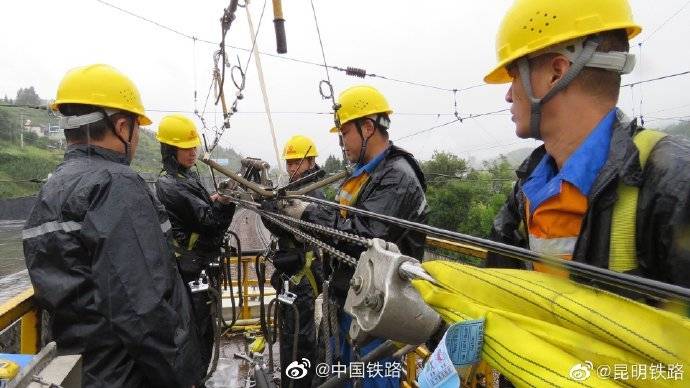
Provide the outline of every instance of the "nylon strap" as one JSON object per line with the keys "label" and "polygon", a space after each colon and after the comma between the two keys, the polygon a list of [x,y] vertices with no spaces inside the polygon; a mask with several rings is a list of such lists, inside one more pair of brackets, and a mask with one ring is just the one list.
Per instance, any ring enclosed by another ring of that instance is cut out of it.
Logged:
{"label": "nylon strap", "polygon": [[521,80],[524,88],[530,101],[531,107],[530,128],[531,136],[536,139],[541,139],[540,129],[542,105],[549,101],[555,95],[564,89],[577,77],[592,58],[597,48],[601,42],[601,37],[594,36],[586,40],[582,53],[573,61],[571,66],[567,72],[545,96],[537,99],[534,95],[531,83],[529,59],[525,57],[520,58],[517,62]]}
{"label": "nylon strap", "polygon": [[296,274],[290,277],[290,282],[297,285],[301,282],[302,278],[306,276],[312,288],[315,297],[319,296],[318,295],[318,288],[316,280],[312,270],[311,269],[312,263],[314,259],[314,252],[308,251],[305,256],[305,264],[303,268]]}
{"label": "nylon strap", "polygon": [[187,249],[190,251],[194,248],[197,242],[200,235],[198,233],[192,232],[194,233],[191,233],[188,243]]}
{"label": "nylon strap", "polygon": [[[639,187],[626,185],[621,179],[618,185],[617,191],[618,199],[614,205],[611,227],[609,262],[609,269],[618,272],[625,272],[637,268],[638,264],[636,252],[636,221]],[[633,140],[639,153],[640,165],[643,170],[650,155],[655,146],[667,134],[654,130],[647,129],[639,132],[634,136]]]}

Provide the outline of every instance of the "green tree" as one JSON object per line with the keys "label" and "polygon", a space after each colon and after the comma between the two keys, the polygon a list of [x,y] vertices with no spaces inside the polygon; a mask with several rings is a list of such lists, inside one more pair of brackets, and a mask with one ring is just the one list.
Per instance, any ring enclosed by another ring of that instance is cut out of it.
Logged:
{"label": "green tree", "polygon": [[446,229],[481,237],[488,237],[493,220],[503,204],[513,186],[514,176],[511,165],[504,156],[484,162],[481,169],[470,169],[467,162],[455,155],[445,152],[435,152],[431,160],[423,163],[422,167],[430,182],[427,197],[430,209],[429,224]]}
{"label": "green tree", "polygon": [[444,184],[446,182],[450,179],[455,179],[463,177],[468,172],[468,165],[466,161],[451,153],[435,151],[431,159],[422,163],[422,169],[430,185]]}
{"label": "green tree", "polygon": [[344,169],[345,167],[345,163],[341,160],[332,155],[329,155],[323,167],[324,171],[329,174],[336,173]]}
{"label": "green tree", "polygon": [[16,105],[38,106],[41,104],[41,100],[35,90],[33,86],[27,88],[20,88],[17,92],[17,96],[15,102]]}

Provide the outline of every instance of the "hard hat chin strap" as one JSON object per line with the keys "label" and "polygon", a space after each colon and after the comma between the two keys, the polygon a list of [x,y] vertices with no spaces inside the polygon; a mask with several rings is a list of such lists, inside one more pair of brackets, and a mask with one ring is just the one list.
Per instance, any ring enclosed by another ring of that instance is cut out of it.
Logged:
{"label": "hard hat chin strap", "polygon": [[124,146],[125,156],[128,161],[131,162],[134,156],[130,154],[130,148],[131,142],[134,132],[135,122],[135,118],[129,116],[129,122],[130,126],[127,140],[125,140],[116,132],[115,123],[111,119],[110,114],[109,116],[103,108],[102,111],[103,115],[105,115],[105,119],[107,124],[111,129],[114,135],[122,142]]}
{"label": "hard hat chin strap", "polygon": [[573,60],[569,69],[566,73],[551,89],[543,98],[535,98],[531,83],[530,70],[530,66],[528,57],[523,57],[517,60],[518,69],[522,83],[530,103],[530,133],[532,138],[537,139],[541,139],[540,126],[541,126],[542,106],[558,93],[568,87],[572,82],[582,71],[588,64],[593,57],[597,48],[601,42],[601,37],[595,35],[589,38],[585,41],[583,51]]}
{"label": "hard hat chin strap", "polygon": [[357,162],[357,165],[363,164],[369,138],[365,138],[362,129],[361,121],[358,118],[355,122],[356,127],[361,139],[361,146],[360,151]]}

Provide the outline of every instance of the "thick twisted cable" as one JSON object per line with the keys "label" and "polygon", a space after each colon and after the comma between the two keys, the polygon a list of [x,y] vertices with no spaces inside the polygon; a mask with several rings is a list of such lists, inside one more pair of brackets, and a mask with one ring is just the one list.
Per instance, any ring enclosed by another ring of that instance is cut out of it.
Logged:
{"label": "thick twisted cable", "polygon": [[353,257],[346,254],[340,251],[328,244],[318,239],[311,236],[297,228],[289,225],[273,216],[273,214],[255,209],[251,210],[257,211],[265,218],[282,228],[302,238],[306,241],[323,249],[345,264],[355,267],[358,261]]}
{"label": "thick twisted cable", "polygon": [[370,239],[353,234],[341,231],[337,229],[290,217],[282,214],[272,213],[270,215],[280,218],[286,222],[296,224],[308,229],[324,234],[336,237],[340,239],[346,240],[364,247],[368,247],[372,244]]}

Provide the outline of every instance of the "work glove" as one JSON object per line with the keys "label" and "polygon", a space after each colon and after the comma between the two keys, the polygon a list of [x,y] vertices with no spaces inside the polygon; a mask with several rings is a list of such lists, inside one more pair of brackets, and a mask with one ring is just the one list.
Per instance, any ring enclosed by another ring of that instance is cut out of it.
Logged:
{"label": "work glove", "polygon": [[[290,238],[292,235],[281,227],[275,224],[271,221],[262,216],[262,221],[265,227],[275,236],[279,238]],[[260,209],[273,213],[281,213],[278,204],[279,200],[264,200],[260,205]]]}
{"label": "work glove", "polygon": [[218,185],[219,192],[220,191],[227,192],[232,191],[238,187],[238,185],[236,181],[230,178],[221,181]]}
{"label": "work glove", "polygon": [[286,199],[278,201],[278,208],[281,213],[293,218],[297,219],[301,219],[303,213],[308,205],[308,203],[300,200],[294,199]]}

